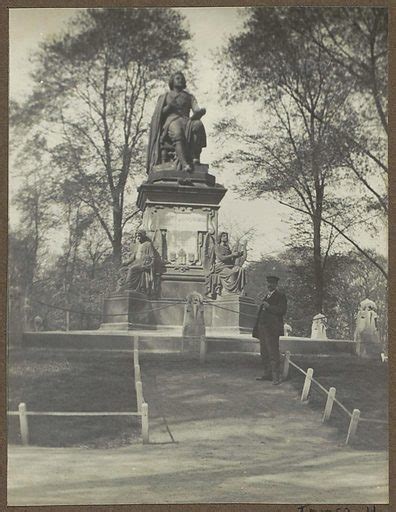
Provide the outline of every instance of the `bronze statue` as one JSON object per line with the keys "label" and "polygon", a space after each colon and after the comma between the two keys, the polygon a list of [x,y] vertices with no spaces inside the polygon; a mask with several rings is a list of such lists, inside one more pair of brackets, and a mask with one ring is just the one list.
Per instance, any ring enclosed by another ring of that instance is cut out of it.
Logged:
{"label": "bronze statue", "polygon": [[[169,161],[173,159],[176,165],[176,169],[188,172],[193,171],[193,163],[200,163],[200,155],[203,147],[206,147],[206,135],[204,127],[200,119],[206,113],[206,109],[200,108],[194,96],[185,90],[186,86],[186,81],[182,72],[175,72],[169,80],[169,92],[162,94],[159,98],[151,121],[149,138],[147,162],[147,170],[149,174],[155,165]],[[190,111],[194,112],[189,118]]]}
{"label": "bronze statue", "polygon": [[246,275],[245,270],[242,266],[247,257],[246,249],[246,245],[242,246],[242,251],[238,246],[231,251],[228,240],[228,233],[222,232],[219,237],[218,241],[208,253],[212,261],[209,271],[206,276],[206,295],[213,298],[224,293],[240,295],[244,293],[244,289],[246,284]]}
{"label": "bronze statue", "polygon": [[136,238],[139,243],[137,247],[133,248],[132,255],[127,261],[122,264],[118,281],[117,291],[126,290],[136,291],[150,296],[156,293],[157,281],[157,273],[159,269],[160,257],[149,237],[147,236],[146,231],[142,229],[137,232]]}

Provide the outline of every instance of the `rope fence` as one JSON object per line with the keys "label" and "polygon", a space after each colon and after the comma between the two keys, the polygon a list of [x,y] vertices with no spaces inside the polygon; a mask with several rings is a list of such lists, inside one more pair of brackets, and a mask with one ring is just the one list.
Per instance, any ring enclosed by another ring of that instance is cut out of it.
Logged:
{"label": "rope fence", "polygon": [[285,355],[283,371],[283,378],[286,379],[288,375],[290,366],[294,367],[298,371],[303,374],[305,378],[301,395],[301,400],[304,404],[308,402],[312,382],[317,388],[325,394],[327,398],[322,418],[322,422],[327,422],[330,418],[334,403],[350,418],[349,426],[345,444],[348,444],[355,436],[359,422],[372,423],[384,425],[388,425],[388,421],[361,417],[361,413],[359,409],[354,409],[351,413],[336,397],[336,389],[334,386],[327,389],[317,380],[313,378],[314,369],[310,368],[305,371],[291,360],[291,354],[288,350]]}

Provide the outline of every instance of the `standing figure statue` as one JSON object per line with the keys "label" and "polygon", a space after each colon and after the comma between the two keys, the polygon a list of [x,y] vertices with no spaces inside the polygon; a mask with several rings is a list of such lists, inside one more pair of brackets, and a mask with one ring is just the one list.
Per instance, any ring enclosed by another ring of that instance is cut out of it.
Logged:
{"label": "standing figure statue", "polygon": [[365,299],[360,303],[356,318],[356,327],[354,335],[354,339],[356,343],[356,354],[362,357],[374,357],[378,356],[382,349],[378,328],[378,321],[377,306],[375,302],[369,299]]}
{"label": "standing figure statue", "polygon": [[213,256],[213,261],[209,272],[206,277],[206,295],[213,298],[223,294],[223,292],[228,293],[241,295],[244,291],[246,283],[246,276],[245,269],[241,267],[246,259],[246,246],[244,245],[241,251],[238,247],[231,251],[228,240],[228,233],[222,232],[219,237],[218,242],[214,247]]}
{"label": "standing figure statue", "polygon": [[[186,81],[182,72],[175,72],[169,80],[169,91],[159,97],[151,122],[148,148],[147,165],[147,170],[149,174],[155,165],[169,161],[173,156],[178,170],[189,172],[193,171],[193,164],[200,162],[201,149],[206,146],[206,135],[204,127],[200,119],[206,112],[205,108],[200,108],[194,96],[185,90],[186,86]],[[190,111],[194,112],[190,118]]]}
{"label": "standing figure statue", "polygon": [[141,229],[137,233],[138,246],[132,251],[132,255],[127,261],[122,264],[118,281],[117,291],[126,290],[131,290],[143,293],[149,296],[153,295],[156,291],[157,286],[156,279],[156,275],[159,270],[159,255],[150,239],[147,235],[145,230]]}

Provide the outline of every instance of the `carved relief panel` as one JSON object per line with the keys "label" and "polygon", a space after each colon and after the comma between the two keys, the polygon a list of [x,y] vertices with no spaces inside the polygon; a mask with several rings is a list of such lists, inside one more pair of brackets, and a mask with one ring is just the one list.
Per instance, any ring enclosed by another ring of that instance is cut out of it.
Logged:
{"label": "carved relief panel", "polygon": [[203,240],[206,233],[217,235],[217,210],[209,207],[176,206],[148,205],[144,213],[143,220],[143,224],[164,262],[179,270],[184,271],[191,267],[202,267],[201,257]]}

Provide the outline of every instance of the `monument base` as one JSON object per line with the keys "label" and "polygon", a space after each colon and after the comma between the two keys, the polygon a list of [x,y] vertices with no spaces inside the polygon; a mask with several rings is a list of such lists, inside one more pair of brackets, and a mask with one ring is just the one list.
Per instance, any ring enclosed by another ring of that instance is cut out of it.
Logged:
{"label": "monument base", "polygon": [[154,323],[151,315],[151,304],[146,295],[135,291],[126,290],[114,292],[104,299],[103,310],[103,321],[99,329],[114,330],[127,330],[135,328],[147,328]]}
{"label": "monument base", "polygon": [[[103,319],[100,329],[110,331],[124,331],[142,329],[166,329],[183,328],[185,301],[177,298],[167,298],[149,299],[143,294],[132,291],[120,291],[112,294],[104,300]],[[248,297],[235,295],[225,295],[214,300],[205,300],[204,312],[205,326],[213,332],[228,334],[237,333],[251,333],[257,314],[257,306],[254,300]]]}
{"label": "monument base", "polygon": [[229,294],[219,297],[215,300],[211,301],[206,305],[205,309],[210,309],[210,321],[209,325],[215,330],[220,330],[226,333],[251,333],[257,317],[258,308],[255,300],[249,297]]}

